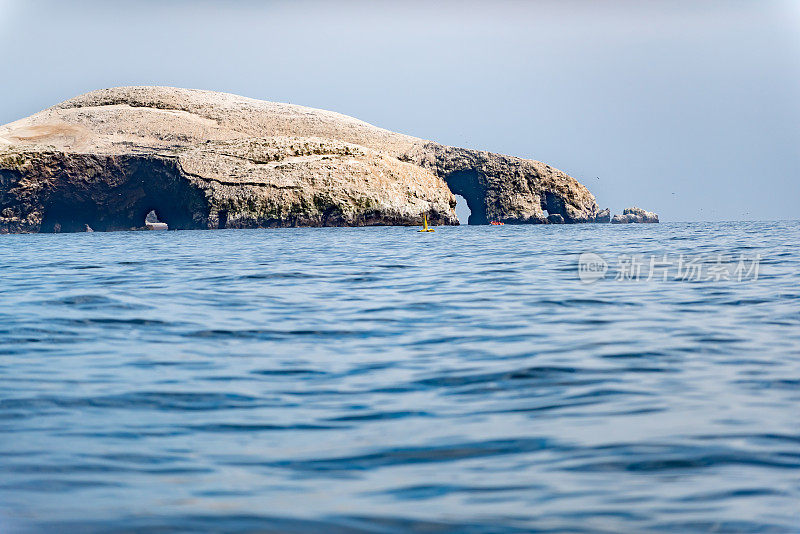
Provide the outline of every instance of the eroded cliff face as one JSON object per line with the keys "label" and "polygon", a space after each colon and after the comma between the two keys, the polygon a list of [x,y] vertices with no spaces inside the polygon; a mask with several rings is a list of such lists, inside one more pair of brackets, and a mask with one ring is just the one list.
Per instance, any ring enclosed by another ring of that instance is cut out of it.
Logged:
{"label": "eroded cliff face", "polygon": [[385,130],[340,114],[298,106],[260,101],[223,93],[160,87],[132,87],[91,92],[0,128],[0,232],[84,231],[86,227],[102,231],[143,227],[146,214],[153,209],[171,229],[241,228],[296,226],[417,225],[425,214],[431,224],[457,224],[454,193],[464,196],[473,212],[469,224],[486,224],[493,219],[509,223],[593,222],[602,216],[591,193],[572,177],[541,162],[442,145]]}
{"label": "eroded cliff face", "polygon": [[415,146],[409,153],[401,156],[433,172],[447,183],[452,192],[465,197],[471,211],[470,224],[487,224],[494,219],[509,224],[544,224],[552,221],[553,214],[560,216],[562,222],[573,223],[595,222],[600,211],[592,194],[574,178],[544,163],[499,154],[440,145],[435,143],[424,143]]}
{"label": "eroded cliff face", "polygon": [[130,229],[143,226],[144,216],[153,209],[176,229],[200,228],[209,215],[205,192],[183,177],[176,159],[156,156],[73,154],[53,151],[0,154],[0,224],[5,225],[5,232],[71,232],[84,231],[87,224],[90,228],[104,231]]}

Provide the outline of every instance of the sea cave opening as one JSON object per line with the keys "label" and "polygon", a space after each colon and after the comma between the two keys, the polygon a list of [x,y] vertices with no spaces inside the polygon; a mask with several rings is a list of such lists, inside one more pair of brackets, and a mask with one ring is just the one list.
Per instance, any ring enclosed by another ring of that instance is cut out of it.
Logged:
{"label": "sea cave opening", "polygon": [[556,195],[550,192],[545,192],[542,201],[542,209],[549,215],[557,214],[560,215],[565,216],[566,212],[563,199]]}
{"label": "sea cave opening", "polygon": [[[459,204],[464,205],[469,212],[466,216],[467,224],[472,225],[480,225],[489,223],[486,213],[485,199],[486,193],[481,174],[474,170],[460,170],[447,175],[444,179],[453,194],[457,196],[457,202],[456,209],[459,222],[462,222],[461,216],[458,212],[458,208]],[[462,197],[463,201],[459,201],[458,197]]]}
{"label": "sea cave opening", "polygon": [[62,197],[57,195],[46,204],[40,229],[43,233],[80,232],[99,226],[98,222],[101,218],[100,210],[93,202],[79,197],[75,198],[65,193]]}
{"label": "sea cave opening", "polygon": [[559,196],[550,192],[545,192],[541,200],[541,207],[550,223],[559,223],[570,222],[565,206],[564,200]]}
{"label": "sea cave opening", "polygon": [[[70,232],[127,230],[146,227],[152,229],[190,229],[206,227],[208,218],[208,203],[204,192],[184,178],[177,160],[127,157],[100,161],[101,167],[90,187],[81,182],[78,188],[70,175],[59,175],[53,188],[46,193],[40,232]],[[79,168],[87,164],[81,157],[75,156],[74,165]]]}

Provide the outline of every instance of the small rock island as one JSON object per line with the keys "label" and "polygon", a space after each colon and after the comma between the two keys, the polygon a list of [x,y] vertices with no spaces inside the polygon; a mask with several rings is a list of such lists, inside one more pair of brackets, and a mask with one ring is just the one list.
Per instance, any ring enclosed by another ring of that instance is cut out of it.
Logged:
{"label": "small rock island", "polygon": [[625,209],[621,215],[615,215],[611,220],[611,224],[640,223],[658,223],[659,219],[657,214],[635,207]]}
{"label": "small rock island", "polygon": [[[593,195],[574,178],[544,163],[481,151],[447,146],[382,129],[345,115],[301,106],[262,101],[219,92],[163,87],[120,87],[87,93],[0,128],[0,233],[111,231],[145,228],[164,223],[171,229],[196,229],[318,226],[418,225],[426,215],[430,224],[457,225],[454,193],[464,197],[471,211],[469,225],[498,221],[508,224],[540,224],[610,222],[658,222],[657,215],[633,208],[611,218],[609,210],[600,210]],[[153,212],[158,221],[144,221]]]}

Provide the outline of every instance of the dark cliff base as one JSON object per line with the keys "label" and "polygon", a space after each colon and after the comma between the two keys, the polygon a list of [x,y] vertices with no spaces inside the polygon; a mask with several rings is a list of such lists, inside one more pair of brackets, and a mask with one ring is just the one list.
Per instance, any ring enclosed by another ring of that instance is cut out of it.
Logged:
{"label": "dark cliff base", "polygon": [[[411,220],[404,214],[364,207],[355,212],[345,213],[340,207],[321,198],[305,204],[276,205],[254,212],[248,193],[258,198],[258,186],[243,187],[237,202],[232,202],[229,194],[220,202],[214,194],[217,183],[187,174],[182,168],[178,158],[158,155],[100,155],[57,152],[33,152],[7,156],[0,161],[0,233],[38,233],[130,230],[143,228],[146,215],[152,211],[173,230],[189,229],[405,225],[421,224],[420,220]],[[433,168],[442,177],[453,192],[463,196],[472,212],[468,223],[472,225],[488,224],[493,219],[487,212],[502,212],[502,203],[497,199],[503,192],[503,184],[485,173],[472,169],[452,170],[446,166],[438,166]],[[550,192],[541,194],[541,207],[549,215],[545,217],[524,217],[500,216],[496,218],[507,224],[547,224],[593,222],[606,222],[602,211],[593,220],[572,218],[562,197]],[[426,213],[430,225],[454,224],[453,217],[433,209]]]}
{"label": "dark cliff base", "polygon": [[[218,184],[193,177],[184,172],[177,158],[145,155],[141,156],[128,155],[110,156],[53,152],[31,154],[19,159],[16,166],[7,160],[0,163],[0,233],[40,233],[99,231],[112,231],[144,229],[146,215],[152,211],[172,230],[203,229],[415,225],[422,221],[409,221],[407,215],[366,207],[354,213],[346,213],[336,205],[321,198],[310,204],[275,205],[265,213],[251,213],[247,197],[238,205],[229,201],[215,202],[214,189]],[[430,225],[453,225],[453,219],[434,209],[426,213]]]}
{"label": "dark cliff base", "polygon": [[[407,214],[375,209],[365,206],[348,212],[324,197],[314,198],[312,202],[279,204],[253,209],[254,202],[261,197],[258,186],[239,187],[235,195],[215,195],[221,184],[185,173],[177,157],[154,155],[100,155],[37,151],[0,157],[0,233],[75,232],[143,229],[146,215],[152,211],[173,230],[234,228],[412,225],[422,224],[420,220],[410,219]],[[514,217],[512,213],[499,216],[503,211],[502,196],[505,184],[502,180],[487,174],[480,164],[481,171],[470,168],[456,170],[441,164],[432,167],[444,180],[453,193],[463,196],[471,210],[469,225],[485,225],[496,219],[506,224],[562,224],[611,221],[609,210],[598,211],[591,217],[573,217],[563,196],[549,191],[540,191],[539,202],[545,216]],[[632,207],[611,222],[658,222],[657,215]],[[430,225],[455,224],[452,215],[432,209],[426,213]]]}

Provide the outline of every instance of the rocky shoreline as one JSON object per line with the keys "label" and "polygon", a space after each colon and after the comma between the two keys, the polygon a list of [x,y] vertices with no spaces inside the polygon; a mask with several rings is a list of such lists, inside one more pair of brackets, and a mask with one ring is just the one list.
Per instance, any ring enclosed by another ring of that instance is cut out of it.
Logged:
{"label": "rocky shoreline", "polygon": [[425,215],[433,225],[457,225],[454,193],[464,197],[471,211],[469,225],[498,221],[508,224],[546,224],[604,222],[658,222],[656,214],[628,210],[612,219],[608,209],[601,210],[590,192],[574,178],[544,163],[498,154],[448,146],[392,132],[337,113],[298,106],[256,100],[223,93],[163,87],[123,87],[90,92],[0,128],[0,233],[107,231],[145,227],[145,216],[152,211],[171,229],[248,228],[314,226],[418,225]]}

